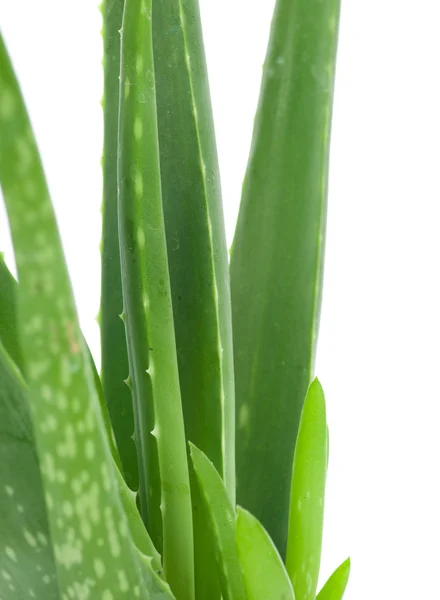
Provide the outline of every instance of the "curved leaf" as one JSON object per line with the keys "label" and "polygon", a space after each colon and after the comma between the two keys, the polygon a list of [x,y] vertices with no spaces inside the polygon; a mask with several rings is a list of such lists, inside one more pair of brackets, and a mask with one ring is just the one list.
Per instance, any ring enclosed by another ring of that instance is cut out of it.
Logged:
{"label": "curved leaf", "polygon": [[239,559],[247,594],[248,600],[295,600],[294,592],[287,572],[279,554],[272,540],[258,520],[247,511],[238,506],[237,511],[236,536]]}
{"label": "curved leaf", "polygon": [[342,600],[349,578],[351,565],[350,562],[350,558],[349,558],[339,566],[330,577],[317,596],[316,600]]}
{"label": "curved leaf", "polygon": [[19,328],[30,392],[30,406],[58,577],[58,586],[62,596],[84,597],[97,594],[109,600],[117,593],[117,598],[170,599],[169,587],[151,570],[151,557],[145,560],[133,542],[120,496],[109,444],[86,348],[82,338],[53,210],[38,151],[20,91],[3,41],[0,36],[0,177],[10,224],[19,279]]}
{"label": "curved leaf", "polygon": [[291,489],[290,512],[287,548],[286,567],[293,585],[296,596],[302,600],[314,600],[319,573],[321,554],[324,508],[324,501],[327,464],[327,432],[325,398],[320,382],[316,378],[309,387],[302,412],[295,451]]}
{"label": "curved leaf", "polygon": [[190,453],[204,505],[202,508],[206,521],[209,525],[217,560],[218,574],[221,589],[224,600],[243,600],[247,599],[239,563],[235,535],[235,512],[223,482],[214,465],[203,452],[190,443]]}

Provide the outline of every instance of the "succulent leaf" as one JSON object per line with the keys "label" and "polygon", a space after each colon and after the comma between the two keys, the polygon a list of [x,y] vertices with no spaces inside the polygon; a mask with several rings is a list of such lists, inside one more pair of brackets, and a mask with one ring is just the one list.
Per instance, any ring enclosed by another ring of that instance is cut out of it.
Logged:
{"label": "succulent leaf", "polygon": [[244,509],[237,506],[236,538],[240,565],[245,585],[248,600],[291,600],[295,600],[293,588],[285,567],[277,550],[269,535],[257,519]]}
{"label": "succulent leaf", "polygon": [[244,584],[239,562],[235,532],[236,515],[223,481],[215,467],[203,452],[190,443],[191,457],[203,501],[202,512],[209,529],[216,556],[221,592],[224,600],[247,600]]}
{"label": "succulent leaf", "polygon": [[350,573],[350,560],[349,558],[339,566],[330,577],[317,596],[315,600],[342,600],[348,581]]}
{"label": "succulent leaf", "polygon": [[3,41],[0,36],[0,182],[4,196],[11,230],[20,285],[18,299],[19,329],[30,393],[29,403],[53,546],[60,596],[86,596],[94,593],[110,599],[118,589],[118,598],[172,598],[168,586],[161,580],[133,542],[118,487],[118,481],[88,355],[80,330],[53,209],[34,137],[18,84]]}
{"label": "succulent leaf", "polygon": [[162,549],[165,576],[178,600],[191,600],[194,596],[194,576],[192,511],[185,436],[174,329],[172,305],[162,204],[152,39],[151,0],[126,0],[122,25],[120,99],[118,153],[118,210],[125,320],[129,343],[128,350],[135,411],[136,437],[139,453],[141,507],[155,546]]}
{"label": "succulent leaf", "polygon": [[125,478],[131,489],[137,490],[139,483],[136,448],[133,438],[134,426],[133,408],[131,392],[124,383],[129,371],[125,326],[119,315],[123,312],[123,302],[117,218],[117,145],[119,94],[120,56],[120,34],[124,0],[104,0],[102,9],[103,17],[104,63],[104,142],[103,165],[103,213],[101,299],[100,317],[101,333],[101,376],[104,395],[112,423]]}
{"label": "succulent leaf", "polygon": [[281,555],[285,557],[289,496],[289,488],[295,443],[304,398],[312,376],[320,310],[325,229],[330,129],[340,0],[277,0],[263,75],[261,94],[255,122],[251,151],[243,188],[243,194],[231,256],[231,282],[237,410],[237,501],[259,519],[275,541]]}
{"label": "succulent leaf", "polygon": [[327,465],[327,431],[325,399],[320,382],[316,378],[310,386],[303,406],[295,452],[292,477],[286,567],[293,585],[296,597],[302,600],[314,600],[319,573],[321,554],[324,508],[324,502]]}
{"label": "succulent leaf", "polygon": [[20,370],[23,371],[23,364],[22,353],[19,344],[17,316],[16,312],[17,292],[17,282],[9,270],[4,260],[3,255],[0,254],[0,339],[3,344],[6,351]]}
{"label": "succulent leaf", "polygon": [[[235,420],[229,268],[224,229],[218,164],[199,11],[198,0],[155,2],[153,10],[153,38],[162,190],[180,381],[187,438],[209,457],[225,481],[231,500],[235,504]],[[220,598],[220,592],[213,589],[218,585],[215,564],[203,522],[194,508],[195,576],[196,598],[200,600]],[[192,482],[193,507],[201,503],[194,478]]]}

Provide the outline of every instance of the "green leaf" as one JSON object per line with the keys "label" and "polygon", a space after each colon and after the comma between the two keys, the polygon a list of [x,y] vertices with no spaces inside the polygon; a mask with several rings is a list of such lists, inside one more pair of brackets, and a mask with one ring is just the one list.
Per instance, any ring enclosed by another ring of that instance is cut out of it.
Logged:
{"label": "green leaf", "polygon": [[20,370],[23,371],[23,362],[21,350],[19,346],[19,342],[16,313],[16,305],[17,283],[15,279],[7,267],[2,254],[0,254],[0,339],[4,346],[6,351]]}
{"label": "green leaf", "polygon": [[237,409],[237,502],[257,517],[269,532],[281,554],[285,557],[290,481],[295,442],[304,397],[312,377],[320,311],[326,212],[330,129],[339,10],[339,0],[277,0],[273,20],[250,156],[244,183],[242,201],[231,256],[231,281]]}
{"label": "green leaf", "polygon": [[60,600],[56,574],[38,461],[34,446],[33,433],[26,398],[25,385],[17,369],[0,343],[0,525],[1,538],[0,565],[0,597],[12,600],[26,598],[44,598],[48,600]]}
{"label": "green leaf", "polygon": [[[187,438],[208,456],[224,480],[233,504],[235,504],[235,419],[231,313],[227,250],[224,229],[218,164],[208,82],[198,4],[197,0],[155,2],[153,13],[153,38],[162,190],[180,381]],[[196,508],[200,501],[197,497],[197,485],[192,481],[195,558],[196,599],[201,600],[219,598],[215,561],[209,550],[209,540]]]}
{"label": "green leaf", "polygon": [[190,443],[191,456],[203,501],[203,512],[209,525],[217,560],[218,574],[223,600],[247,600],[244,584],[239,562],[235,532],[235,525],[236,515],[223,482],[214,465],[203,452]]}
{"label": "green leaf", "polygon": [[152,40],[151,0],[126,0],[122,28],[118,163],[119,202],[118,207],[124,303],[131,377],[135,404],[136,441],[139,451],[141,508],[155,546],[159,548],[163,537],[163,562],[166,579],[179,600],[194,598],[194,574],[192,514],[187,456],[174,329],[161,191]]}
{"label": "green leaf", "polygon": [[311,384],[307,393],[301,417],[295,452],[292,477],[286,565],[297,598],[304,600],[314,600],[319,573],[321,554],[324,508],[325,487],[327,467],[327,432],[325,398],[320,382],[316,378]]}
{"label": "green leaf", "polygon": [[339,566],[330,577],[317,596],[316,600],[342,600],[348,581],[350,573],[350,558],[349,558]]}
{"label": "green leaf", "polygon": [[141,554],[130,536],[128,520],[120,496],[117,477],[86,348],[81,335],[67,271],[51,202],[40,159],[23,100],[5,47],[0,37],[0,179],[9,219],[19,279],[19,326],[28,382],[30,387],[30,406],[58,578],[58,587],[62,597],[86,597],[92,594],[111,600],[117,592],[117,598],[168,599],[172,597],[167,586],[151,568],[151,558]]}
{"label": "green leaf", "polygon": [[103,165],[103,211],[101,304],[100,313],[101,339],[101,376],[104,395],[112,423],[126,481],[133,490],[137,490],[139,482],[136,448],[133,437],[134,431],[134,421],[131,391],[125,382],[129,373],[128,357],[124,322],[120,317],[123,311],[123,303],[119,247],[117,213],[117,143],[119,96],[120,54],[120,32],[122,21],[124,0],[103,0],[104,74],[104,142]]}
{"label": "green leaf", "polygon": [[258,520],[247,511],[238,506],[237,511],[236,536],[239,559],[247,594],[248,600],[295,600],[294,592],[286,570],[278,552],[270,537]]}

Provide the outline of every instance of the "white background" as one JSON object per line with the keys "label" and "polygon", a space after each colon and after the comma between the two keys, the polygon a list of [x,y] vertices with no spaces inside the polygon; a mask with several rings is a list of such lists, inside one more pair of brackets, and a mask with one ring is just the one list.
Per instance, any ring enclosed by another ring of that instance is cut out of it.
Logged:
{"label": "white background", "polygon": [[[440,338],[440,85],[439,0],[344,0],[342,12],[333,133],[324,301],[317,371],[327,392],[331,445],[322,572],[322,582],[349,553],[352,558],[352,576],[345,600],[439,598],[440,475],[439,394]],[[99,263],[102,120],[99,102],[102,94],[100,15],[94,0],[0,0],[0,25],[12,53],[33,120],[52,191],[84,331],[97,358],[99,354],[98,328],[94,320],[99,304]],[[228,241],[232,238],[254,116],[273,0],[201,0],[222,175]],[[4,213],[0,214],[0,249],[10,250]]]}

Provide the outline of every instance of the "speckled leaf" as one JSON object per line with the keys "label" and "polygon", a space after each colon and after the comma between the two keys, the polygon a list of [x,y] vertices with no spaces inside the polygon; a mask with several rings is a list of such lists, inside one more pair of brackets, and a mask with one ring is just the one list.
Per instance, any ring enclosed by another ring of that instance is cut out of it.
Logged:
{"label": "speckled leaf", "polygon": [[313,374],[320,311],[326,214],[330,129],[340,0],[277,0],[272,26],[250,156],[243,187],[242,201],[231,256],[231,281],[237,414],[237,501],[259,519],[268,531],[280,552],[285,557],[289,499],[289,488],[295,443],[303,401]]}
{"label": "speckled leaf", "polygon": [[25,384],[1,343],[0,346],[0,598],[11,600],[21,600],[25,598],[42,598],[49,600],[62,600],[59,593],[38,461],[35,450],[31,423],[27,404]]}
{"label": "speckled leaf", "polygon": [[324,501],[327,466],[327,432],[325,398],[320,382],[316,378],[309,387],[304,404],[301,416],[295,452],[292,478],[286,564],[288,573],[293,585],[296,597],[301,600],[314,600],[319,573],[321,554],[324,508]]}
{"label": "speckled leaf", "polygon": [[53,210],[39,155],[23,101],[5,46],[0,37],[0,181],[3,191],[12,235],[19,280],[19,325],[27,377],[30,388],[30,406],[36,444],[40,465],[60,591],[64,597],[83,598],[92,595],[107,600],[130,598],[171,598],[167,586],[153,571],[150,558],[146,559],[141,555],[130,534],[128,521],[120,496],[108,439],[86,349],[79,328],[77,316]]}
{"label": "speckled leaf", "polygon": [[316,600],[342,600],[348,581],[350,573],[350,558],[349,558],[339,566],[330,577],[317,596]]}
{"label": "speckled leaf", "polygon": [[11,358],[21,371],[23,368],[23,363],[21,350],[19,344],[16,309],[16,301],[17,283],[4,261],[3,255],[0,253],[0,339],[3,344],[5,349]]}
{"label": "speckled leaf", "polygon": [[140,477],[140,505],[152,539],[162,554],[165,577],[179,600],[192,600],[194,596],[194,570],[192,514],[186,445],[174,329],[161,191],[152,40],[151,0],[125,0],[121,44],[121,75],[118,150],[118,211],[124,308],[133,396]]}
{"label": "speckled leaf", "polygon": [[203,515],[211,533],[212,543],[215,550],[219,579],[223,600],[247,600],[244,584],[239,562],[235,533],[235,526],[236,514],[223,482],[214,465],[203,452],[190,443],[191,457],[203,502]]}
{"label": "speckled leaf", "polygon": [[[153,40],[162,190],[180,381],[187,438],[207,455],[223,478],[233,503],[235,505],[235,418],[231,314],[227,249],[224,230],[219,173],[207,73],[198,4],[198,0],[168,0],[153,3]],[[220,599],[214,558],[211,553],[203,522],[199,519],[197,485],[192,477],[193,514],[194,526],[196,599]]]}
{"label": "speckled leaf", "polygon": [[122,320],[123,304],[117,217],[117,145],[120,61],[120,32],[122,21],[124,0],[104,0],[102,5],[104,52],[104,142],[103,165],[103,213],[101,298],[100,317],[101,339],[101,376],[104,395],[111,419],[126,481],[133,490],[138,490],[139,480],[135,442],[133,438],[134,430],[134,423],[131,391],[124,381],[128,378],[129,370],[125,328]]}
{"label": "speckled leaf", "polygon": [[277,550],[269,535],[258,520],[247,511],[238,506],[237,511],[236,536],[239,560],[248,600],[295,600],[293,588],[285,567]]}

